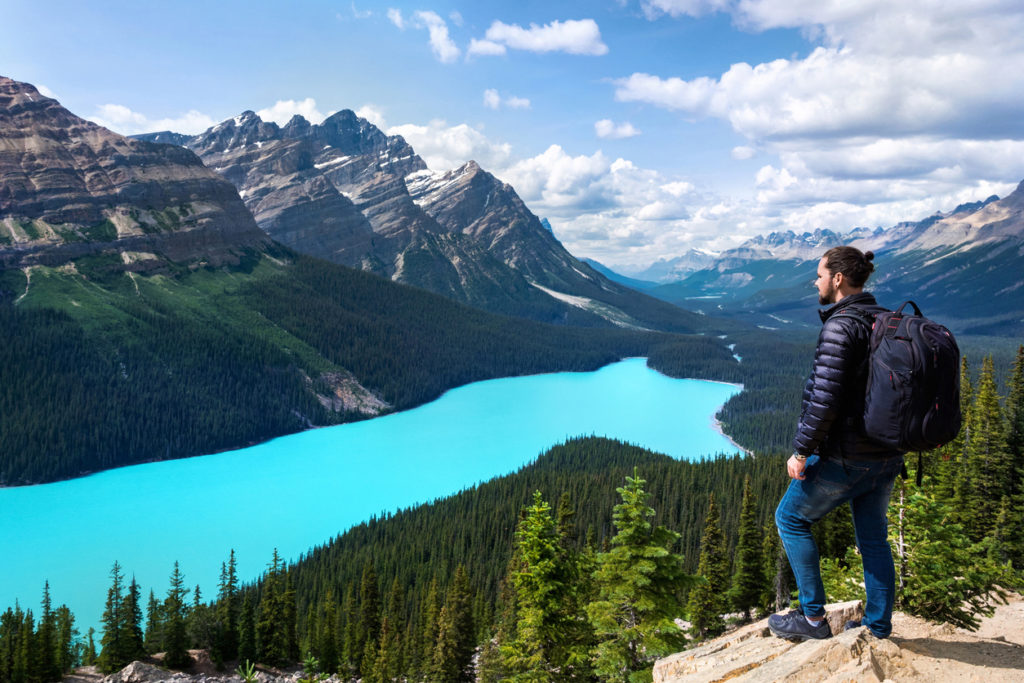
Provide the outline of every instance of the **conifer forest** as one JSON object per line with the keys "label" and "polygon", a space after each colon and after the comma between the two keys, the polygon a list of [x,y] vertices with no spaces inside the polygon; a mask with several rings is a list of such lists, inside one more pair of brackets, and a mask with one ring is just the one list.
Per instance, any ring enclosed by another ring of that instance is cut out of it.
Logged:
{"label": "conifer forest", "polygon": [[[258,582],[239,582],[234,551],[226,550],[216,594],[207,596],[188,584],[188,567],[169,566],[166,586],[141,586],[131,579],[131,567],[112,565],[100,630],[81,632],[67,607],[54,606],[60,591],[44,582],[39,606],[10,605],[0,617],[0,683],[50,683],[78,664],[94,663],[106,673],[158,652],[169,669],[188,666],[190,649],[203,648],[228,672],[248,666],[301,667],[307,678],[374,681],[649,681],[654,660],[722,632],[727,627],[789,606],[795,588],[773,524],[773,510],[787,483],[783,450],[767,448],[750,455],[683,462],[617,441],[591,437],[557,445],[524,468],[439,501],[372,518],[288,564],[275,551]],[[1007,367],[998,368],[990,356],[974,367],[964,359],[961,370],[962,431],[954,441],[930,453],[906,455],[907,476],[898,478],[890,506],[890,537],[897,569],[897,610],[973,629],[1009,589],[1024,585],[1024,345]],[[829,601],[860,598],[860,570],[849,512],[842,507],[816,527]],[[684,363],[668,350],[651,364]]]}

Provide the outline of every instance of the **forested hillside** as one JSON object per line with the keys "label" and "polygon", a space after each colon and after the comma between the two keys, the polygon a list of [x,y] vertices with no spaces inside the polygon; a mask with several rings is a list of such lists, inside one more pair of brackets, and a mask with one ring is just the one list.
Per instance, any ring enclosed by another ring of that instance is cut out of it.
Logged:
{"label": "forested hillside", "polygon": [[[719,634],[729,613],[752,615],[785,607],[794,590],[772,523],[772,511],[787,483],[782,456],[720,457],[691,464],[608,439],[579,438],[557,446],[521,470],[443,499],[360,524],[288,566],[275,554],[260,582],[239,586],[233,552],[226,554],[218,596],[208,603],[189,592],[176,565],[164,600],[151,593],[143,628],[142,587],[125,584],[131,568],[113,568],[99,662],[109,671],[149,652],[207,647],[217,661],[251,660],[277,665],[305,659],[307,668],[371,680],[455,681],[522,677],[549,680],[618,680],[607,667],[648,670],[655,655],[685,644],[665,616],[688,618],[694,640]],[[965,361],[962,374],[964,427],[956,441],[926,455],[908,455],[909,478],[898,480],[890,510],[890,529],[899,576],[897,608],[916,615],[969,628],[1000,599],[1001,589],[1024,585],[1024,345],[1008,370],[1007,395],[1000,395],[991,358],[984,359],[978,373]],[[96,655],[85,639],[52,635],[71,633],[68,615],[51,607],[47,589],[38,628],[28,610],[9,608],[0,621],[0,682],[52,681],[25,662],[76,661]],[[848,511],[842,507],[816,527],[829,599],[854,599],[864,589]],[[628,627],[626,613],[655,626],[642,633]],[[52,659],[26,660],[31,646],[52,653]],[[639,558],[650,558],[648,568],[637,574]],[[474,673],[470,665],[474,651],[481,653]]]}
{"label": "forested hillside", "polygon": [[489,314],[406,285],[277,249],[265,255],[255,252],[238,267],[211,267],[152,274],[124,272],[117,255],[82,258],[70,267],[0,271],[0,366],[5,368],[0,394],[0,484],[40,482],[142,461],[188,456],[243,446],[285,433],[410,407],[434,398],[448,388],[481,379],[563,370],[592,370],[625,356],[645,355],[652,346],[673,338],[684,345],[687,338],[615,329],[586,329],[549,325]]}

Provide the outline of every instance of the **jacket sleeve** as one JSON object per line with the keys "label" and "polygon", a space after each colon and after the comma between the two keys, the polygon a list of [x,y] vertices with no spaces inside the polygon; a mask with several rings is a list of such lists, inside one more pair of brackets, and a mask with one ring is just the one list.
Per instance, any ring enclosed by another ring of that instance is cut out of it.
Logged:
{"label": "jacket sleeve", "polygon": [[859,323],[848,318],[831,318],[825,322],[820,334],[814,360],[813,370],[805,388],[802,412],[793,442],[794,452],[804,455],[811,455],[819,450],[840,410],[845,387],[855,379],[857,353],[853,349],[854,344],[862,343],[853,326]]}

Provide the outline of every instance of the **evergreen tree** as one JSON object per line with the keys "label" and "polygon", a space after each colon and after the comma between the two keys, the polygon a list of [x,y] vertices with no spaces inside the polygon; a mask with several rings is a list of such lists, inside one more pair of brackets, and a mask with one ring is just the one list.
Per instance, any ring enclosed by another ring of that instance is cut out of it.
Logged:
{"label": "evergreen tree", "polygon": [[358,608],[355,595],[355,590],[352,584],[348,584],[342,612],[344,616],[343,643],[343,659],[344,667],[350,675],[355,675],[358,671],[358,665],[361,653],[357,651],[359,647],[358,618]]}
{"label": "evergreen tree", "polygon": [[968,359],[964,356],[961,361],[960,392],[960,404],[962,416],[962,427],[956,438],[948,446],[950,453],[950,483],[939,489],[939,493],[948,495],[948,491],[943,489],[951,489],[955,506],[954,519],[965,524],[971,515],[971,503],[973,482],[969,451],[972,435],[972,414],[974,395]]}
{"label": "evergreen tree", "polygon": [[44,682],[59,681],[62,675],[62,671],[58,660],[56,615],[53,611],[48,580],[46,581],[44,587],[38,631],[35,635],[37,642],[37,661],[35,665],[35,677]]}
{"label": "evergreen tree", "polygon": [[285,664],[290,661],[290,627],[289,623],[290,611],[286,604],[286,589],[283,563],[276,548],[273,552],[271,563],[264,578],[258,609],[258,617],[256,623],[256,635],[257,655],[260,661],[276,666]]}
{"label": "evergreen tree", "polygon": [[475,678],[471,669],[473,653],[475,648],[475,632],[472,616],[469,580],[464,568],[461,564],[456,570],[455,576],[438,619],[438,634],[432,660],[433,681],[452,683],[472,682]]}
{"label": "evergreen tree", "polygon": [[13,667],[13,677],[24,683],[37,683],[33,664],[37,661],[35,634],[35,623],[32,611],[27,610],[21,623],[18,639],[18,646]]}
{"label": "evergreen tree", "polygon": [[191,658],[188,652],[189,640],[186,626],[188,590],[184,585],[184,577],[180,570],[179,562],[175,561],[173,570],[171,575],[169,588],[163,605],[164,627],[164,640],[165,654],[163,662],[166,667],[176,669],[183,669],[191,666]]}
{"label": "evergreen tree", "polygon": [[912,482],[898,482],[899,491],[894,505],[890,507],[890,531],[897,553],[899,583],[897,601],[899,608],[911,614],[973,630],[979,626],[978,615],[992,615],[996,602],[1005,602],[1003,591],[999,588],[1009,577],[1006,569],[991,558],[992,539],[972,542],[963,526],[952,518],[952,507],[948,501],[938,499],[933,493],[917,489]]}
{"label": "evergreen tree", "polygon": [[578,605],[574,578],[579,574],[557,532],[555,521],[541,493],[537,490],[516,530],[516,570],[512,579],[517,593],[518,614],[515,641],[501,646],[505,664],[512,673],[512,681],[548,681],[577,680],[589,676],[589,638],[581,638],[581,629],[587,624]]}
{"label": "evergreen tree", "polygon": [[134,577],[133,577],[124,601],[123,607],[122,640],[124,659],[130,662],[144,658],[146,653],[142,628],[142,615],[140,599],[141,589]]}
{"label": "evergreen tree", "polygon": [[162,605],[156,598],[153,590],[150,590],[149,599],[147,605],[147,616],[145,629],[144,644],[147,654],[154,654],[163,650],[163,628]]}
{"label": "evergreen tree", "polygon": [[1011,461],[1009,491],[1006,519],[1002,528],[1006,538],[1006,553],[1013,566],[1018,570],[1024,570],[1024,345],[1020,345],[1010,375],[1006,405],[1007,438],[1006,445]]}
{"label": "evergreen tree", "polygon": [[101,620],[103,627],[103,635],[100,642],[101,650],[98,660],[98,665],[101,671],[110,674],[131,662],[125,660],[123,655],[125,634],[123,633],[124,615],[124,593],[123,578],[120,565],[115,561],[110,573],[111,579],[111,585],[108,591],[105,607]]}
{"label": "evergreen tree", "polygon": [[225,661],[235,660],[238,654],[239,628],[238,622],[240,607],[238,593],[237,563],[234,549],[231,549],[227,563],[222,565],[218,587],[217,616],[220,626],[217,647],[219,658]]}
{"label": "evergreen tree", "polygon": [[357,632],[358,642],[357,646],[361,654],[371,653],[369,661],[364,669],[362,655],[356,663],[357,668],[365,677],[375,662],[378,646],[378,640],[380,629],[381,610],[377,576],[372,563],[368,562],[365,566],[360,584],[359,595],[358,628]]}
{"label": "evergreen tree", "polygon": [[763,576],[761,606],[764,613],[777,612],[782,610],[790,603],[790,573],[788,561],[772,516],[763,530],[762,559],[763,563],[762,568]]}
{"label": "evergreen tree", "polygon": [[733,554],[734,560],[734,569],[731,587],[728,596],[733,609],[740,611],[744,614],[744,619],[749,621],[751,610],[759,606],[764,587],[761,528],[757,522],[756,500],[751,489],[751,481],[749,475],[744,480],[743,495],[736,546]]}
{"label": "evergreen tree", "polygon": [[609,551],[598,555],[595,575],[599,597],[586,608],[598,639],[595,655],[595,672],[605,680],[627,683],[651,680],[651,669],[656,658],[681,649],[685,643],[685,635],[673,620],[682,613],[681,592],[693,584],[696,579],[683,571],[683,558],[670,552],[680,535],[662,526],[653,527],[651,521],[656,511],[647,504],[650,496],[643,488],[645,482],[634,467],[634,476],[626,478],[626,486],[616,489],[623,501],[614,507],[614,525],[616,532]]}
{"label": "evergreen tree", "polygon": [[75,619],[69,608],[65,605],[61,605],[56,611],[57,616],[58,648],[58,662],[59,670],[62,674],[70,671],[77,665],[80,658],[80,645],[78,641],[79,630],[74,625]]}
{"label": "evergreen tree", "polygon": [[250,593],[245,591],[239,617],[239,634],[238,657],[239,661],[256,663],[258,654],[256,642],[256,633],[255,612]]}
{"label": "evergreen tree", "polygon": [[969,503],[970,512],[965,521],[973,539],[980,540],[993,531],[1002,498],[1011,494],[1009,487],[1011,481],[1011,458],[1006,446],[1006,430],[996,385],[992,357],[985,357],[969,419],[970,440],[967,449],[971,479]]}
{"label": "evergreen tree", "polygon": [[713,492],[709,498],[709,506],[701,542],[701,551],[698,566],[698,574],[705,579],[691,590],[688,605],[688,610],[693,633],[699,637],[707,637],[719,634],[724,629],[723,612],[723,597],[728,587],[728,577],[729,565],[724,536],[720,526],[718,511]]}
{"label": "evergreen tree", "polygon": [[436,575],[431,580],[420,610],[422,625],[418,661],[419,665],[418,672],[423,680],[431,670],[434,652],[437,642],[441,604],[441,598]]}
{"label": "evergreen tree", "polygon": [[338,671],[339,663],[337,623],[338,625],[338,608],[334,598],[333,591],[329,590],[322,607],[319,621],[320,629],[317,635],[317,649],[322,668],[325,672],[333,673]]}
{"label": "evergreen tree", "polygon": [[82,659],[84,664],[91,665],[97,661],[97,655],[95,641],[95,629],[91,626],[87,633],[86,643]]}

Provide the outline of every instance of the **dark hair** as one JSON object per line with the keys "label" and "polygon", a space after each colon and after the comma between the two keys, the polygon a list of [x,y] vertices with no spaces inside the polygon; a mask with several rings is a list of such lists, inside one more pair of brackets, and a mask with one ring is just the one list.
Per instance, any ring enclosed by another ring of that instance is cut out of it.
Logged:
{"label": "dark hair", "polygon": [[873,251],[862,252],[853,246],[840,246],[829,249],[824,255],[825,265],[831,274],[842,273],[852,287],[861,288],[875,269],[872,262],[874,255]]}

